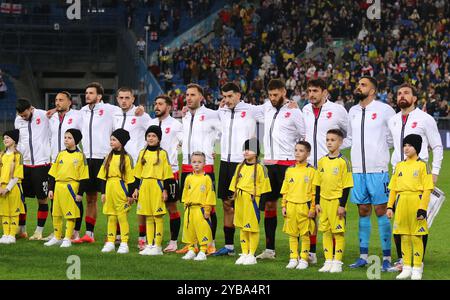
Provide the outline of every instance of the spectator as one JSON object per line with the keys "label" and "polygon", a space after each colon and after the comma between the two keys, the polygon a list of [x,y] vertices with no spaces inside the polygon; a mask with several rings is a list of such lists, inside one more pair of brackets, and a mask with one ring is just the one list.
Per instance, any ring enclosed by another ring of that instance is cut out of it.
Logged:
{"label": "spectator", "polygon": [[145,55],[146,43],[143,37],[140,37],[136,44],[137,50],[138,48],[139,56],[145,59],[144,57]]}

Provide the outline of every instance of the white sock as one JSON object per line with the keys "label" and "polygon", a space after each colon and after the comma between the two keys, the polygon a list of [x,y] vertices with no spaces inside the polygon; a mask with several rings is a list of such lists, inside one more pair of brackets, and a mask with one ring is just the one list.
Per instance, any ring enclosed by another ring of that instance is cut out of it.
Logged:
{"label": "white sock", "polygon": [[391,256],[383,256],[383,261],[385,260],[389,260],[387,261],[391,262]]}
{"label": "white sock", "polygon": [[145,235],[144,237],[138,237],[139,242],[140,241],[144,241],[144,243],[146,239]]}
{"label": "white sock", "polygon": [[120,240],[121,239],[121,235],[116,235],[116,240]]}
{"label": "white sock", "polygon": [[177,241],[175,240],[170,240],[169,244],[172,245],[177,245]]}
{"label": "white sock", "polygon": [[229,250],[234,250],[234,245],[225,245],[225,248]]}
{"label": "white sock", "polygon": [[92,238],[94,237],[94,233],[91,231],[86,231],[86,235],[87,235]]}
{"label": "white sock", "polygon": [[360,254],[360,258],[365,260],[366,262],[368,259],[368,254]]}
{"label": "white sock", "polygon": [[22,233],[26,232],[26,225],[20,225],[19,228],[19,232]]}

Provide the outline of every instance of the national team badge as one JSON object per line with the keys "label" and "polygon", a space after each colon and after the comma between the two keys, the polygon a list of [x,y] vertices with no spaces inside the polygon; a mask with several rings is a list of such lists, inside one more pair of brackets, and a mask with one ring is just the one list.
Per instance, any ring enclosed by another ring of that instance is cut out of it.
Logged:
{"label": "national team badge", "polygon": [[326,116],[327,116],[327,117],[329,120],[332,116],[332,112],[328,112]]}
{"label": "national team badge", "polygon": [[291,114],[290,112],[286,112],[285,114],[285,118],[289,118]]}
{"label": "national team badge", "polygon": [[204,121],[205,119],[205,115],[201,115],[199,119],[199,121]]}
{"label": "national team badge", "polygon": [[169,134],[170,130],[170,127],[168,127],[165,129],[165,133],[168,134]]}
{"label": "national team badge", "polygon": [[102,110],[101,108],[99,111],[99,116],[102,116],[104,112],[103,108]]}
{"label": "national team badge", "polygon": [[417,170],[416,169],[413,173],[413,177],[418,177],[419,175],[419,171]]}
{"label": "national team badge", "polygon": [[246,112],[244,111],[242,112],[241,113],[241,118],[244,118],[246,116]]}
{"label": "national team badge", "polygon": [[417,122],[413,122],[411,126],[411,128],[416,128],[417,126]]}
{"label": "national team badge", "polygon": [[310,181],[309,176],[305,176],[304,178],[304,182],[307,183]]}
{"label": "national team badge", "polygon": [[334,168],[333,169],[333,175],[337,175],[339,173],[339,169],[340,168],[336,167]]}
{"label": "national team badge", "polygon": [[38,126],[41,122],[41,119],[39,118],[36,119],[36,123]]}
{"label": "national team badge", "polygon": [[373,113],[371,118],[373,119],[371,120],[375,120],[377,117],[377,113]]}
{"label": "national team badge", "polygon": [[132,126],[133,125],[136,124],[136,118],[133,118],[131,121]]}
{"label": "national team badge", "polygon": [[73,120],[71,117],[68,121],[69,126],[71,123],[72,125]]}
{"label": "national team badge", "polygon": [[207,191],[206,190],[206,186],[205,185],[201,185],[200,187],[200,191],[203,192]]}
{"label": "national team badge", "polygon": [[78,159],[74,159],[73,162],[74,165],[76,165],[80,162],[79,161]]}

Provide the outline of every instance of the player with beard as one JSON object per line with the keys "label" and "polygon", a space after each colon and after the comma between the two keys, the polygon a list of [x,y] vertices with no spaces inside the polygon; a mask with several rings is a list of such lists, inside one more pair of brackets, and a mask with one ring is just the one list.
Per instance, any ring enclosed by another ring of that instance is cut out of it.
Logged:
{"label": "player with beard", "polygon": [[[406,159],[403,149],[403,138],[410,134],[419,134],[422,138],[422,143],[421,152],[416,154],[422,159],[427,162],[429,157],[429,148],[431,148],[433,153],[432,172],[433,182],[435,185],[440,171],[443,158],[443,147],[442,142],[436,122],[432,116],[416,107],[417,101],[417,91],[415,87],[407,83],[400,85],[397,91],[397,105],[402,110],[389,120],[389,128],[393,138],[394,146],[394,151],[392,155],[391,162],[393,168],[401,161]],[[402,261],[401,242],[400,235],[394,234],[394,240],[396,245],[397,253],[399,259],[390,270],[393,271],[401,271],[402,267]],[[424,249],[425,251],[428,235],[423,236]]]}
{"label": "player with beard", "polygon": [[[177,249],[177,241],[181,225],[180,213],[177,209],[177,200],[179,200],[179,187],[178,182],[179,178],[178,149],[182,141],[182,137],[183,129],[182,124],[170,115],[172,107],[172,99],[166,95],[161,95],[156,97],[154,104],[154,109],[156,117],[150,121],[149,125],[156,125],[161,127],[162,133],[161,147],[167,151],[174,178],[164,181],[164,189],[167,190],[168,196],[167,200],[165,203],[169,213],[170,223],[170,232],[171,236],[170,241],[166,248],[162,251],[167,252],[175,252]],[[145,221],[139,218],[139,238],[141,241],[141,231],[145,239]]]}
{"label": "player with beard", "polygon": [[349,110],[349,123],[347,137],[344,144],[351,147],[351,162],[353,170],[354,187],[352,191],[351,201],[358,205],[359,215],[359,228],[360,258],[349,267],[353,268],[363,267],[367,264],[371,225],[370,216],[374,208],[377,217],[380,237],[383,253],[383,263],[382,270],[387,271],[391,266],[391,225],[386,215],[387,204],[389,195],[388,186],[389,182],[388,167],[390,154],[389,149],[392,145],[392,137],[389,131],[388,122],[395,113],[392,107],[375,99],[377,92],[377,81],[372,77],[364,76],[360,78],[354,93],[354,99],[360,102]]}

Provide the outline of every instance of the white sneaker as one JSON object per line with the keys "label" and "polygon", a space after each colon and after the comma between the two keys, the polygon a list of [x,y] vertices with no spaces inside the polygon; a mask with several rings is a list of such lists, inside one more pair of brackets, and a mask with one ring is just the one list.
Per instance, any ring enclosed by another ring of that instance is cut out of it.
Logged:
{"label": "white sneaker", "polygon": [[42,238],[43,241],[47,241],[51,240],[54,236],[54,235],[53,231],[51,234],[44,238]]}
{"label": "white sneaker", "polygon": [[62,240],[59,239],[59,240],[54,237],[53,238],[48,241],[49,242],[44,243],[44,246],[51,246],[58,245],[58,246],[62,244]]}
{"label": "white sneaker", "polygon": [[139,254],[142,255],[150,255],[151,251],[153,247],[153,245],[148,245],[143,249],[145,250],[140,251]]}
{"label": "white sneaker", "polygon": [[246,259],[248,254],[239,254],[239,258],[236,260],[235,264],[238,265],[242,265],[245,260]]}
{"label": "white sneaker", "polygon": [[308,261],[301,259],[300,259],[296,268],[296,269],[301,270],[307,269],[308,267]]}
{"label": "white sneaker", "polygon": [[15,236],[10,235],[9,237],[8,235],[8,243],[11,244],[15,244],[16,243],[16,239]]}
{"label": "white sneaker", "polygon": [[411,280],[421,280],[422,278],[423,271],[423,267],[418,268],[414,267],[412,269]]}
{"label": "white sneaker", "polygon": [[326,260],[322,268],[317,271],[322,272],[330,272],[330,271],[332,267],[332,262],[334,261],[330,260]]}
{"label": "white sneaker", "polygon": [[311,253],[310,251],[308,260],[309,264],[317,264],[317,258],[316,253]]}
{"label": "white sneaker", "polygon": [[290,259],[288,265],[285,267],[288,269],[293,269],[297,267],[298,263],[298,259]]}
{"label": "white sneaker", "polygon": [[257,264],[257,260],[255,256],[251,254],[248,254],[246,258],[243,263],[243,265],[252,265]]}
{"label": "white sneaker", "polygon": [[163,248],[159,246],[156,246],[152,247],[149,253],[149,255],[154,256],[159,255],[163,255],[162,249]]}
{"label": "white sneaker", "polygon": [[412,275],[412,267],[410,266],[403,266],[403,268],[402,272],[398,275],[397,274],[396,279],[402,280],[403,279],[407,279],[411,277]]}
{"label": "white sneaker", "polygon": [[110,252],[115,251],[115,246],[114,242],[106,242],[104,245],[104,246],[101,251],[102,253],[106,253]]}
{"label": "white sneaker", "polygon": [[275,259],[275,250],[269,249],[265,249],[260,255],[256,256],[256,259]]}
{"label": "white sneaker", "polygon": [[342,267],[343,263],[340,261],[335,260],[332,262],[332,266],[330,270],[330,273],[341,273],[342,271]]}
{"label": "white sneaker", "polygon": [[61,245],[59,246],[62,248],[66,248],[71,247],[72,244],[70,239],[68,239],[64,238]]}
{"label": "white sneaker", "polygon": [[199,251],[197,255],[193,260],[198,261],[203,261],[207,260],[207,256],[206,255],[203,251]]}
{"label": "white sneaker", "polygon": [[9,244],[9,236],[5,235],[3,235],[0,239],[0,244]]}
{"label": "white sneaker", "polygon": [[194,251],[193,250],[189,250],[182,258],[182,259],[187,260],[192,260],[197,257],[196,256],[196,255]]}
{"label": "white sneaker", "polygon": [[117,251],[118,254],[125,254],[129,253],[129,248],[127,243],[121,242]]}
{"label": "white sneaker", "polygon": [[177,241],[173,241],[171,240],[167,246],[163,251],[164,252],[175,252],[177,249]]}

